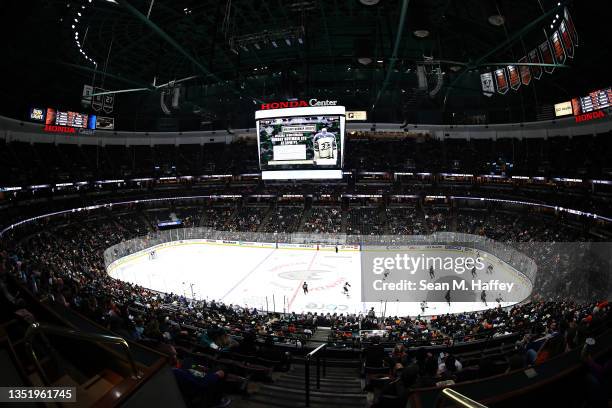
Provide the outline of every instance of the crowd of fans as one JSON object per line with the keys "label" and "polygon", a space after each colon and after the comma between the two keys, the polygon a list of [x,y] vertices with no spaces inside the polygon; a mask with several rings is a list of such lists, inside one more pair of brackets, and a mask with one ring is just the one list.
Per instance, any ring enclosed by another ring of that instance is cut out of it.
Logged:
{"label": "crowd of fans", "polygon": [[384,228],[385,223],[380,221],[380,216],[381,208],[361,207],[357,207],[355,208],[349,208],[347,213],[348,219],[346,230],[347,234],[366,235],[382,235],[385,233]]}
{"label": "crowd of fans", "polygon": [[[384,134],[370,133],[346,138],[345,168],[390,171],[396,170],[487,174],[491,172],[508,174],[595,177],[605,173],[607,162],[606,152],[610,150],[610,139],[608,134],[562,137],[550,137],[546,139],[452,139],[440,141],[426,136],[398,138],[384,138]],[[110,179],[132,177],[197,175],[207,172],[252,172],[258,170],[257,147],[255,143],[235,142],[228,145],[224,143],[210,143],[205,145],[107,146],[60,144],[33,144],[0,140],[0,185],[7,180],[14,182],[21,180],[36,183],[58,182],[85,178]],[[499,169],[497,163],[505,163]]]}
{"label": "crowd of fans", "polygon": [[[565,352],[582,348],[587,338],[595,332],[602,330],[609,319],[610,306],[607,301],[578,303],[563,300],[547,301],[535,298],[529,303],[506,310],[492,309],[477,313],[462,313],[435,317],[428,321],[423,319],[387,318],[381,323],[385,328],[385,338],[373,337],[363,351],[367,372],[375,374],[368,376],[369,386],[376,390],[377,399],[373,407],[384,406],[385,397],[392,396],[405,402],[409,392],[416,388],[431,387],[450,381],[454,383],[488,377],[541,364]],[[507,342],[488,350],[478,349],[474,352],[457,353],[433,350],[422,347],[433,343],[444,345],[444,350],[451,350],[455,343],[469,341],[482,341],[484,347],[496,338],[505,338]],[[385,381],[378,387],[376,372],[391,377],[391,381]],[[382,340],[396,345],[391,353],[385,353]],[[368,318],[362,325],[380,326],[373,318]]]}
{"label": "crowd of fans", "polygon": [[303,208],[299,206],[277,206],[271,214],[268,222],[265,226],[265,232],[274,233],[292,233],[298,230],[301,218],[303,212]]}
{"label": "crowd of fans", "polygon": [[304,223],[303,230],[310,233],[340,233],[342,229],[342,212],[340,208],[336,207],[316,207],[311,209],[309,216],[306,219]]}
{"label": "crowd of fans", "polygon": [[386,214],[388,225],[388,233],[392,235],[420,235],[425,233],[424,220],[415,207],[407,207],[390,207],[386,208]]}
{"label": "crowd of fans", "polygon": [[235,216],[229,219],[225,226],[228,231],[242,231],[253,232],[257,231],[260,225],[263,221],[268,209],[267,207],[260,207],[244,206],[238,210]]}

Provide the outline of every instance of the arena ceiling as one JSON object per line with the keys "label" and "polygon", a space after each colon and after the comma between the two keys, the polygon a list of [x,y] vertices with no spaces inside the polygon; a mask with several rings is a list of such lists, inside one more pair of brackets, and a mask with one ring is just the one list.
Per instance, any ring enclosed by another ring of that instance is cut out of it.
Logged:
{"label": "arena ceiling", "polygon": [[[30,2],[2,2],[3,14],[11,20],[3,27],[8,57],[1,62],[11,79],[2,84],[3,110],[39,103],[76,109],[83,84],[93,84],[112,91],[132,89],[142,90],[116,94],[118,110],[122,114],[160,116],[159,91],[153,86],[191,77],[182,83],[183,105],[173,116],[197,115],[232,121],[228,112],[252,111],[257,102],[313,97],[339,100],[348,107],[369,110],[375,119],[428,121],[419,115],[429,111],[430,122],[445,121],[445,116],[463,109],[478,113],[484,110],[514,111],[522,121],[526,111],[609,85],[610,38],[606,30],[610,16],[608,12],[597,13],[587,2],[545,0],[238,0],[38,0]],[[576,25],[580,42],[574,59],[533,85],[503,96],[483,97],[478,73],[495,68],[495,62],[514,62],[545,39],[544,32],[558,13],[567,4]],[[418,66],[430,61],[427,90],[419,89]],[[443,75],[440,80],[434,72],[437,67]]]}

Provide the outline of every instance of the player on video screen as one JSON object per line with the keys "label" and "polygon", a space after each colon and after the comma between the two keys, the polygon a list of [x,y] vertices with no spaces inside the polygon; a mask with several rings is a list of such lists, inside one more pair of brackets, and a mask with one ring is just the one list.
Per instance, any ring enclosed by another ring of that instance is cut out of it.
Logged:
{"label": "player on video screen", "polygon": [[334,133],[327,132],[327,128],[322,128],[320,132],[315,135],[313,139],[313,145],[315,153],[315,160],[322,159],[335,159],[337,149],[336,142],[336,138]]}
{"label": "player on video screen", "polygon": [[56,123],[56,113],[55,109],[48,108],[47,110],[45,124],[48,125],[55,125]]}

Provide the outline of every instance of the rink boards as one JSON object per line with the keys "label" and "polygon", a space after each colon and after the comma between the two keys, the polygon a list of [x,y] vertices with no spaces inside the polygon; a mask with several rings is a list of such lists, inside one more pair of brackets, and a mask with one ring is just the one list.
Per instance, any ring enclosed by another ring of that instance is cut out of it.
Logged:
{"label": "rink boards", "polygon": [[[459,302],[449,305],[444,302],[430,302],[425,313],[421,313],[420,302],[361,302],[361,271],[359,246],[349,245],[334,245],[268,243],[240,241],[199,239],[163,243],[117,260],[109,265],[107,269],[109,276],[161,292],[176,293],[199,299],[220,300],[227,304],[235,304],[276,312],[365,313],[373,306],[379,315],[429,315],[481,310],[498,305],[493,302],[486,306],[481,302]],[[490,254],[487,259],[495,266],[495,275],[515,281],[525,293],[524,298],[528,297],[531,290],[531,282],[520,272]],[[459,256],[472,249],[456,247],[416,245],[412,247],[413,251]],[[351,286],[348,297],[341,289],[347,281]],[[303,293],[302,285],[306,281],[310,288],[308,295]],[[156,251],[155,259],[149,260],[150,251]],[[501,306],[509,306],[518,302],[501,302]],[[490,299],[494,299],[497,294],[491,293]]]}

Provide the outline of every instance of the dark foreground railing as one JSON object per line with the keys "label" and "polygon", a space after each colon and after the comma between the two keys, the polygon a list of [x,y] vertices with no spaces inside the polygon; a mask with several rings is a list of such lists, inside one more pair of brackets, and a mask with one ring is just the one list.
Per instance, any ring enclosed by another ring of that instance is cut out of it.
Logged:
{"label": "dark foreground railing", "polygon": [[313,358],[315,359],[316,363],[316,388],[319,389],[320,387],[321,369],[321,359],[323,359],[323,376],[327,375],[326,374],[326,353],[327,344],[322,344],[311,352],[306,355],[305,362],[305,387],[306,407],[310,406],[310,364]]}

